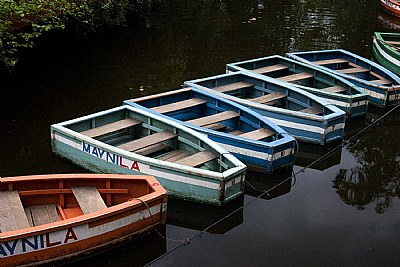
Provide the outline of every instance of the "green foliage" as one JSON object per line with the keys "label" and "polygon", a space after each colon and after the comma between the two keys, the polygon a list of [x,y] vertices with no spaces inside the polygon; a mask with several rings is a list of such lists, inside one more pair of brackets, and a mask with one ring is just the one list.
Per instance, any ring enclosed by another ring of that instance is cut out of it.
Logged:
{"label": "green foliage", "polygon": [[[126,0],[1,0],[0,11],[0,61],[9,68],[15,66],[18,58],[18,54],[21,49],[34,47],[34,40],[48,31],[58,29],[64,29],[70,19],[88,28],[92,29],[99,25],[120,24],[124,22],[126,11],[133,7],[132,1]],[[133,1],[134,4],[141,1]]]}

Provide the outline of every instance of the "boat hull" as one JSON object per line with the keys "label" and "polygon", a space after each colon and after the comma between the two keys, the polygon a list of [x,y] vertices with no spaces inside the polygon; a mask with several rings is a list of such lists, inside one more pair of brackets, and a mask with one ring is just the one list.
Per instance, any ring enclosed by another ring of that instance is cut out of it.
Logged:
{"label": "boat hull", "polygon": [[[346,115],[343,111],[329,103],[305,91],[268,77],[262,77],[252,73],[236,72],[190,81],[186,81],[184,86],[198,88],[205,91],[231,100],[249,108],[276,124],[291,135],[297,139],[306,142],[319,144],[323,145],[343,138]],[[329,110],[331,114],[319,116],[321,115],[306,114],[302,112],[256,103],[250,100],[241,98],[225,93],[221,93],[214,90],[215,84],[221,82],[226,83],[234,83],[238,81],[247,81],[252,84],[256,84],[255,88],[263,92],[277,88],[281,91],[293,98],[293,103],[297,103],[305,100],[309,101],[307,105],[311,102],[323,109]]]}
{"label": "boat hull", "polygon": [[[140,155],[119,149],[115,147],[85,136],[76,132],[66,129],[61,125],[52,125],[51,129],[52,147],[54,153],[86,169],[99,173],[147,174],[156,177],[160,183],[167,191],[169,196],[199,202],[216,205],[221,205],[238,197],[243,194],[244,187],[243,185],[246,167],[231,155],[222,155],[239,164],[230,170],[223,173],[212,172],[206,170],[187,167],[176,164],[168,164],[164,161],[149,159]],[[113,109],[86,117],[93,118],[105,113],[112,113]],[[123,106],[113,110],[135,109],[132,107]],[[206,138],[201,137],[202,142],[207,142]],[[146,113],[145,111],[136,110],[139,112]],[[153,118],[158,118],[154,114]]]}
{"label": "boat hull", "polygon": [[395,48],[386,43],[385,44],[385,40],[386,36],[391,37],[391,39],[395,40],[400,43],[400,34],[394,34],[378,33],[376,32],[374,37],[373,44],[373,53],[378,62],[385,67],[390,70],[395,74],[400,75],[400,52]]}
{"label": "boat hull", "polygon": [[[166,217],[166,192],[153,177],[148,177],[148,181],[152,184],[153,188],[160,187],[162,191],[158,190],[145,196],[139,197],[134,201],[130,201],[116,205],[100,211],[48,224],[8,232],[0,233],[0,250],[1,266],[35,266],[43,264],[63,263],[74,260],[133,239],[153,229],[157,225],[165,223]],[[65,178],[72,175],[58,175],[61,179],[60,183],[69,183]],[[94,180],[102,175],[93,174],[82,175]],[[39,179],[50,180],[52,175],[42,175]],[[88,182],[74,178],[87,186]],[[121,175],[113,175],[120,178],[124,176]]]}
{"label": "boat hull", "polygon": [[[368,96],[357,87],[351,83],[338,76],[310,65],[305,64],[291,59],[276,55],[267,57],[249,60],[228,64],[226,66],[227,73],[237,71],[244,71],[251,72],[277,79],[283,79],[287,75],[292,75],[298,73],[308,73],[313,76],[305,79],[288,83],[294,86],[309,92],[320,97],[338,107],[342,110],[346,112],[347,116],[352,118],[366,115],[368,100]],[[332,92],[324,90],[325,87],[340,87],[341,92]]]}
{"label": "boat hull", "polygon": [[[288,53],[287,56],[298,61],[313,65],[330,72],[334,73],[339,76],[344,78],[361,88],[366,93],[369,95],[369,103],[383,108],[389,107],[397,105],[400,97],[400,78],[392,72],[376,63],[347,51],[340,49],[335,50],[329,50],[313,51]],[[352,75],[340,72],[337,68],[338,64],[330,64],[322,66],[319,64],[314,62],[319,61],[330,60],[333,59],[343,59],[350,63],[366,70],[364,73],[361,72],[356,75]],[[389,85],[384,85],[368,78],[373,74],[376,75],[376,74],[384,80],[389,79],[393,82]]]}
{"label": "boat hull", "polygon": [[392,0],[380,0],[381,7],[388,12],[394,16],[399,17],[400,19],[400,2],[399,2]]}
{"label": "boat hull", "polygon": [[[293,165],[293,159],[295,140],[289,135],[281,129],[262,117],[252,111],[233,102],[213,95],[207,94],[200,90],[190,88],[186,88],[161,94],[135,99],[125,100],[124,104],[151,111],[151,108],[159,107],[161,103],[165,104],[188,99],[201,99],[207,101],[206,107],[202,108],[202,112],[207,113],[213,113],[230,110],[239,113],[241,117],[239,121],[242,125],[246,124],[249,128],[254,125],[259,126],[268,127],[278,133],[279,138],[275,141],[267,142],[248,139],[222,132],[215,131],[207,128],[197,126],[179,119],[194,111],[188,109],[172,112],[171,115],[165,115],[166,117],[193,129],[208,136],[212,140],[216,142],[248,166],[249,169],[267,173],[273,173],[283,169],[290,169]],[[159,114],[157,111],[152,112]]]}

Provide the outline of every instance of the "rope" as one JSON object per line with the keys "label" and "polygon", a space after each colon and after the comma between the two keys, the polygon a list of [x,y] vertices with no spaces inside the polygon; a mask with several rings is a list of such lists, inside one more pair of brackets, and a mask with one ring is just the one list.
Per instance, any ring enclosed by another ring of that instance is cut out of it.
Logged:
{"label": "rope", "polygon": [[[400,106],[400,104],[398,104],[378,119],[373,122],[363,129],[351,137],[346,141],[344,141],[339,145],[319,158],[302,168],[296,172],[293,171],[291,176],[285,179],[279,183],[270,188],[266,190],[261,190],[254,187],[248,183],[253,189],[261,192],[262,193],[246,204],[244,204],[240,207],[210,225],[204,229],[200,231],[191,237],[187,238],[183,240],[178,240],[168,239],[160,234],[164,239],[172,241],[179,242],[181,243],[172,249],[166,252],[144,266],[148,266],[158,261],[167,255],[185,245],[188,245],[194,239],[200,236],[208,230],[213,227],[219,223],[232,216],[237,212],[252,204],[260,198],[268,194],[273,190],[289,180],[293,178],[295,182],[292,185],[293,187],[296,182],[296,175],[308,169],[315,164],[320,161],[327,158],[340,149],[341,149],[357,137],[366,131],[393,112]],[[298,146],[297,140],[296,145]]]}

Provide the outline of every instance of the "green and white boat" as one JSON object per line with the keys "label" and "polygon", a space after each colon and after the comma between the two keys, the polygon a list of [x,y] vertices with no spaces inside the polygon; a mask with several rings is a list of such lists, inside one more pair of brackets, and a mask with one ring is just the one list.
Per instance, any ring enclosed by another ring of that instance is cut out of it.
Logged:
{"label": "green and white boat", "polygon": [[396,74],[400,76],[400,33],[391,33],[375,32],[373,42],[373,53],[378,62],[382,65]]}

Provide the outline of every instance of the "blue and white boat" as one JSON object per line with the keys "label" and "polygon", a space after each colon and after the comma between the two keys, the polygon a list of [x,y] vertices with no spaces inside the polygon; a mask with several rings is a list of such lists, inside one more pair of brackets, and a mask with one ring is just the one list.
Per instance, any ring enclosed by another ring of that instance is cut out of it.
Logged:
{"label": "blue and white boat", "polygon": [[251,169],[268,173],[273,173],[281,169],[287,169],[293,167],[293,157],[295,142],[294,138],[279,127],[262,116],[251,110],[234,102],[197,89],[188,88],[184,88],[167,92],[123,101],[124,104],[151,111],[164,116],[206,135],[230,152]]}
{"label": "blue and white boat", "polygon": [[362,91],[359,87],[344,79],[332,73],[311,65],[277,55],[265,57],[228,64],[226,66],[227,73],[237,71],[249,71],[290,83],[290,84],[318,96],[335,105],[346,112],[347,116],[352,118],[366,115],[368,104],[368,95]]}
{"label": "blue and white boat", "polygon": [[329,50],[299,52],[287,53],[288,57],[302,62],[316,66],[322,69],[336,74],[344,78],[358,86],[368,94],[370,103],[384,108],[396,105],[399,103],[400,97],[400,77],[399,77],[384,67],[372,61],[345,50],[339,49]]}
{"label": "blue and white boat", "polygon": [[278,80],[253,73],[247,72],[234,72],[185,82],[185,86],[190,87],[198,88],[205,91],[234,101],[252,109],[275,123],[297,139],[307,142],[324,144],[343,138],[346,115],[342,110],[320,98],[305,91]]}
{"label": "blue and white boat", "polygon": [[210,204],[221,205],[238,197],[243,194],[246,166],[223,148],[205,136],[176,122],[148,111],[129,106],[122,106],[79,118],[51,125],[51,136],[53,152],[69,160],[78,165],[95,172],[102,173],[145,174],[156,177],[159,182],[167,191],[169,196]]}

